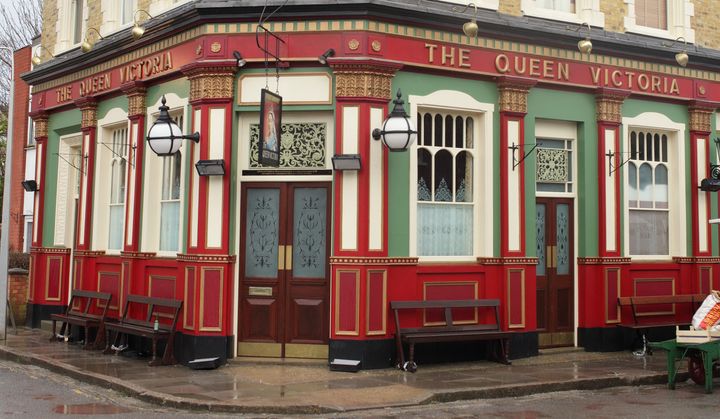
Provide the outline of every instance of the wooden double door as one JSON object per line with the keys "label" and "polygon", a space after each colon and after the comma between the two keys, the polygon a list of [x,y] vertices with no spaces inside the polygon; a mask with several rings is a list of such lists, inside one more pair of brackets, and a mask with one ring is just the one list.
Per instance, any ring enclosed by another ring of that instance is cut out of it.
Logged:
{"label": "wooden double door", "polygon": [[241,262],[240,267],[238,355],[247,356],[326,358],[329,332],[329,273],[330,213],[331,191],[329,183],[259,183],[243,185],[240,247]]}
{"label": "wooden double door", "polygon": [[573,200],[564,198],[537,198],[536,207],[537,246],[538,264],[536,269],[537,279],[537,323],[540,347],[570,346],[574,344],[574,243]]}

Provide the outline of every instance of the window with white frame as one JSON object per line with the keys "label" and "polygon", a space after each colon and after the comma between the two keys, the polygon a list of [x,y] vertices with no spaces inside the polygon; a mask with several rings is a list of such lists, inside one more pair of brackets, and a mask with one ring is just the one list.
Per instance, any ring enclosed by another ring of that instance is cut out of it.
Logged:
{"label": "window with white frame", "polygon": [[87,0],[57,0],[57,15],[58,17],[55,30],[57,38],[57,43],[54,48],[49,48],[55,51],[55,55],[60,52],[64,51],[77,45],[82,42],[84,33],[86,28],[87,12]]}
{"label": "window with white frame", "polygon": [[630,255],[669,255],[669,189],[668,138],[667,134],[651,130],[632,130],[630,134],[630,159],[627,164],[627,195],[629,215],[630,243]]}
{"label": "window with white frame", "polygon": [[593,26],[604,27],[604,13],[600,11],[600,0],[522,0],[521,5],[523,14],[527,16],[578,23],[587,23]]}
{"label": "window with white frame", "polygon": [[108,237],[108,249],[117,250],[121,250],[124,230],[124,221],[127,172],[128,130],[127,127],[113,129],[111,144],[106,146],[110,147],[112,154],[110,158],[110,189]]}
{"label": "window with white frame", "polygon": [[474,226],[475,199],[474,188],[474,159],[477,152],[474,135],[475,131],[475,117],[466,113],[429,110],[419,112],[417,116],[418,136],[417,159],[417,256],[472,256],[474,252],[473,244]]}
{"label": "window with white frame", "polygon": [[133,15],[135,7],[135,0],[118,0],[119,14],[119,21],[120,25],[125,25],[133,23],[134,17]]}
{"label": "window with white frame", "polygon": [[130,26],[134,21],[134,16],[137,9],[137,0],[103,0],[102,5],[103,21],[99,29],[103,35],[109,34],[118,30]]}
{"label": "window with white frame", "polygon": [[71,5],[71,25],[72,35],[71,39],[73,44],[78,44],[82,41],[84,22],[84,14],[85,0],[72,0]]}
{"label": "window with white frame", "polygon": [[[175,252],[179,251],[180,212],[181,206],[181,190],[182,158],[181,150],[179,150],[172,156],[163,157],[162,188],[160,206],[160,230],[159,249],[162,251],[170,251]],[[183,115],[179,113],[172,117],[179,127],[183,127]]]}
{"label": "window with white frame", "polygon": [[628,32],[674,40],[679,37],[683,37],[686,41],[691,43],[695,42],[691,19],[694,15],[694,6],[691,0],[623,0],[626,6],[627,14],[624,20],[626,32]]}

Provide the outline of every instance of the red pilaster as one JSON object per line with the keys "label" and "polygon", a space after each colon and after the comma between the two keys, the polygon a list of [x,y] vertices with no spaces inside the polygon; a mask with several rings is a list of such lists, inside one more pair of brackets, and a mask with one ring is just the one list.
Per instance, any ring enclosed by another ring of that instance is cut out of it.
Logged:
{"label": "red pilaster", "polygon": [[82,156],[83,162],[80,177],[80,209],[78,213],[78,230],[75,235],[76,239],[76,249],[81,250],[89,250],[91,246],[92,215],[93,187],[95,159],[96,153],[96,136],[97,126],[96,110],[97,104],[95,100],[91,98],[76,100],[76,106],[79,107],[82,113],[81,125],[82,137]]}

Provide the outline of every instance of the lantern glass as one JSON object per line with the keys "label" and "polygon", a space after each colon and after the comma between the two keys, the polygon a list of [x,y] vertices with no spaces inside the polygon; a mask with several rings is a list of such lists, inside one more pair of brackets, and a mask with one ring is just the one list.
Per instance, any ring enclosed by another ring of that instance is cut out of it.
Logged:
{"label": "lantern glass", "polygon": [[148,132],[148,142],[153,151],[158,155],[172,155],[180,148],[183,135],[179,127],[170,119],[166,121],[157,120]]}
{"label": "lantern glass", "polygon": [[416,134],[412,121],[408,117],[398,116],[390,116],[385,122],[383,129],[384,133],[383,140],[386,146],[392,151],[402,151],[406,150],[415,142]]}

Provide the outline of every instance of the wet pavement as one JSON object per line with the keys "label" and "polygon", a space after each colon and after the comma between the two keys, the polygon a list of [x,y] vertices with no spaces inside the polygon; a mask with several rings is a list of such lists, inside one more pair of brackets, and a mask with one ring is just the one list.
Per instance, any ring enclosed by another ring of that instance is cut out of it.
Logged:
{"label": "wet pavement", "polygon": [[[21,329],[18,335],[9,334],[6,342],[0,345],[0,358],[41,366],[77,379],[117,390],[142,400],[177,408],[209,411],[245,413],[304,413],[343,412],[371,408],[409,406],[436,402],[517,396],[567,390],[585,390],[628,385],[661,384],[666,382],[665,354],[661,352],[639,359],[629,352],[589,353],[580,349],[544,350],[540,356],[514,360],[511,367],[489,362],[453,363],[421,365],[415,374],[393,369],[361,371],[357,373],[332,372],[325,362],[290,359],[235,358],[216,370],[192,370],[183,366],[148,367],[146,360],[126,356],[104,355],[99,351],[86,351],[76,345],[48,342],[48,331]],[[680,364],[680,373],[686,369]]]}

